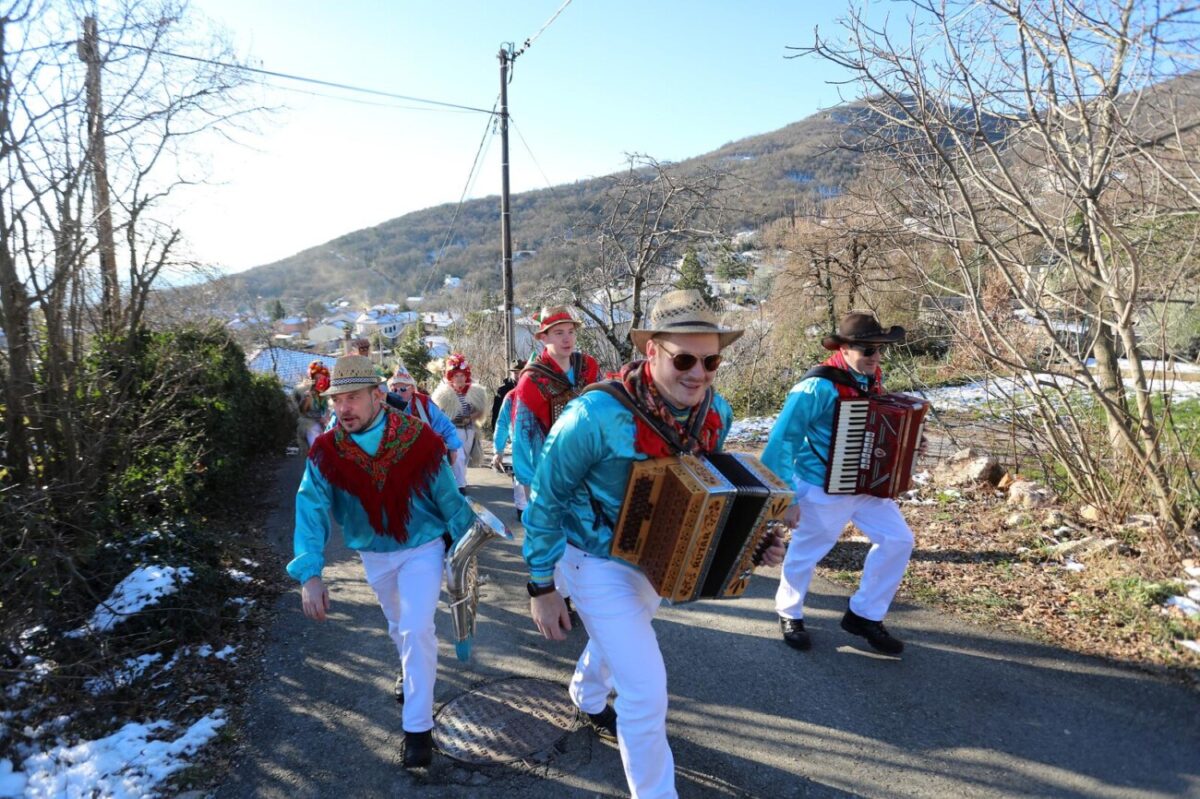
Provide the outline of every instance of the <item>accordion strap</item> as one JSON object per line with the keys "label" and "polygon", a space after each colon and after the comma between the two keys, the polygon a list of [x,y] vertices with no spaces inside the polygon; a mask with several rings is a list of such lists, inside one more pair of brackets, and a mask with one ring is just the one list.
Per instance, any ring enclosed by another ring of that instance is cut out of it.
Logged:
{"label": "accordion strap", "polygon": [[[669,427],[661,420],[651,415],[630,397],[622,382],[613,380],[594,383],[587,387],[583,393],[598,391],[605,393],[615,398],[625,407],[631,411],[636,419],[642,422],[666,442],[677,455],[687,451],[677,432]],[[696,413],[693,414],[693,426],[688,432],[690,440],[698,441],[700,431],[711,405],[712,391],[707,391]]]}
{"label": "accordion strap", "polygon": [[814,377],[826,379],[839,386],[844,386],[854,390],[858,395],[863,396],[869,393],[862,390],[859,383],[845,370],[822,364],[811,368],[803,375],[802,380]]}

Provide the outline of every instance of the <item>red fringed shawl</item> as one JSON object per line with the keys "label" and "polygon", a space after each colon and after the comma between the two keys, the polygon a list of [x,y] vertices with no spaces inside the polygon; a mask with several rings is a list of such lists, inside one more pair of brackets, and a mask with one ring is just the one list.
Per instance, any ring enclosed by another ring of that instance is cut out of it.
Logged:
{"label": "red fringed shawl", "polygon": [[550,398],[568,390],[577,395],[586,386],[597,381],[599,377],[598,363],[593,357],[584,353],[576,353],[578,358],[573,357],[574,383],[568,382],[567,376],[547,352],[543,352],[535,363],[527,366],[514,389],[514,400],[510,404],[513,419],[515,420],[518,403],[531,411],[541,426],[543,433],[547,433],[551,426]]}
{"label": "red fringed shawl", "polygon": [[320,472],[333,486],[350,494],[360,501],[375,533],[387,535],[402,543],[406,541],[412,495],[419,492],[427,494],[429,486],[445,455],[445,446],[440,436],[419,420],[406,414],[384,409],[387,417],[382,438],[374,456],[369,455],[339,426],[318,436],[308,455]]}
{"label": "red fringed shawl", "polygon": [[[841,351],[834,351],[832,356],[825,361],[823,365],[842,370],[853,374],[853,370],[847,364]],[[869,382],[868,393],[883,394],[882,379],[882,372],[877,366],[874,374]],[[858,396],[850,387],[833,383],[840,397],[851,398]]]}
{"label": "red fringed shawl", "polygon": [[[660,420],[665,428],[674,432],[683,451],[694,454],[716,451],[720,438],[721,424],[720,416],[712,406],[712,392],[711,387],[701,405],[694,409],[686,423],[681,424],[670,411],[654,386],[648,361],[636,361],[625,366],[621,371],[621,381],[630,397],[652,417]],[[679,454],[664,437],[635,413],[633,415],[636,429],[635,449],[654,459]],[[697,426],[696,414],[702,406],[706,411],[702,424]]]}

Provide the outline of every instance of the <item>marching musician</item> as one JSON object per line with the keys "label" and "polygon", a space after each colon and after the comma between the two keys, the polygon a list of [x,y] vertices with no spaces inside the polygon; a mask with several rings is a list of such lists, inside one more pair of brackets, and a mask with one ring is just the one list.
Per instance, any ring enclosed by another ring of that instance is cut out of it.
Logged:
{"label": "marching musician", "polygon": [[568,401],[578,395],[583,388],[599,379],[599,366],[593,357],[577,349],[577,334],[581,325],[564,305],[543,308],[536,319],[540,326],[533,337],[544,345],[543,353],[524,366],[510,400],[512,413],[510,433],[515,482],[527,493],[533,479],[547,435],[557,414]]}
{"label": "marching musician", "polygon": [[[631,340],[645,358],[623,366],[618,381],[632,403],[654,423],[639,418],[617,398],[603,391],[588,391],[569,405],[551,429],[533,481],[531,500],[525,515],[524,557],[530,570],[531,615],[546,639],[563,640],[571,625],[566,606],[555,586],[556,571],[573,598],[590,640],[577,663],[569,691],[583,718],[604,740],[617,740],[631,795],[642,799],[676,797],[673,759],[666,735],[667,689],[665,667],[651,623],[661,600],[643,572],[609,557],[615,521],[619,516],[634,460],[719,450],[731,424],[731,407],[711,388],[723,350],[744,332],[722,327],[698,290],[687,290],[665,294],[649,313],[647,328],[631,330]],[[782,542],[768,550],[762,562],[776,566],[783,558]],[[607,705],[609,690],[616,689],[615,707]]]}
{"label": "marching musician", "polygon": [[[795,489],[796,502],[787,521],[795,525],[776,596],[776,608],[784,641],[797,650],[808,650],[812,643],[803,621],[803,603],[816,564],[833,548],[847,522],[852,522],[873,542],[864,562],[862,578],[840,623],[845,631],[864,638],[877,651],[898,657],[904,646],[882,623],[907,567],[915,538],[894,500],[867,494],[830,495],[824,490],[835,406],[839,396],[857,396],[858,392],[829,378],[807,375],[791,390],[770,434],[761,461]],[[884,330],[871,312],[851,311],[841,318],[836,333],[823,339],[822,345],[833,354],[822,364],[850,375],[862,393],[883,394],[880,356],[888,345],[902,341],[906,331],[897,325]]]}
{"label": "marching musician", "polygon": [[324,622],[330,607],[330,596],[320,576],[325,564],[324,550],[330,535],[330,513],[338,521],[346,545],[360,554],[367,579],[382,608],[403,667],[405,767],[429,766],[432,758],[433,699],[438,654],[434,620],[442,579],[446,532],[455,540],[465,534],[475,516],[457,488],[453,473],[445,460],[445,443],[431,428],[413,416],[389,408],[379,387],[381,381],[368,357],[348,354],[335,361],[329,388],[323,393],[336,411],[338,425],[320,435],[312,446],[296,498],[294,558],[287,566],[288,573],[301,584],[302,610],[308,618]]}

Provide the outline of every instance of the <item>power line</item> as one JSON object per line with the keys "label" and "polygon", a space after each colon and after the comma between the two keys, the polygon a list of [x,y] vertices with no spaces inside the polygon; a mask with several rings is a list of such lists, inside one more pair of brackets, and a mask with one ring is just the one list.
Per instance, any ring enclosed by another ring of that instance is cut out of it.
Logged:
{"label": "power line", "polygon": [[527,153],[530,157],[534,164],[546,183],[548,189],[553,190],[552,185],[534,154],[524,138],[515,122],[515,119],[509,113],[509,121],[512,125]]}
{"label": "power line", "polygon": [[[434,263],[430,268],[429,276],[422,290],[422,296],[424,296],[455,231],[455,226],[465,200],[471,189],[477,176],[477,169],[480,164],[485,145],[490,139],[489,134],[493,133],[493,116],[486,126],[461,195],[453,215],[445,238]],[[492,114],[499,103],[498,98],[493,107]]]}
{"label": "power line", "polygon": [[512,60],[524,53],[541,34],[553,23],[566,7],[570,4],[571,0],[566,0],[559,8],[543,25],[535,34],[525,40],[520,49],[512,54]]}
{"label": "power line", "polygon": [[450,108],[435,108],[375,101],[309,90],[296,87],[291,87],[279,84],[272,84],[277,90],[359,105],[375,107],[417,111],[428,113],[463,114],[468,113],[475,113],[471,110]]}
{"label": "power line", "polygon": [[279,78],[395,99],[494,115],[495,110],[490,111],[486,109],[424,98],[371,89],[335,82],[253,67],[229,62],[225,62],[162,50],[157,50],[136,45],[105,40],[106,44],[164,56]]}

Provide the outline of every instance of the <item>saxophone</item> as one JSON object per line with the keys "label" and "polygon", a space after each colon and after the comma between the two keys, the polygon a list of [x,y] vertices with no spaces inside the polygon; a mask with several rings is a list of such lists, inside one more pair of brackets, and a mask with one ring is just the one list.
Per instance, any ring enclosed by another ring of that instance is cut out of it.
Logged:
{"label": "saxophone", "polygon": [[460,661],[469,661],[476,620],[479,591],[477,552],[488,542],[494,538],[512,541],[514,537],[501,520],[474,499],[467,499],[477,518],[464,536],[455,543],[445,561],[446,584],[454,632],[456,655]]}

